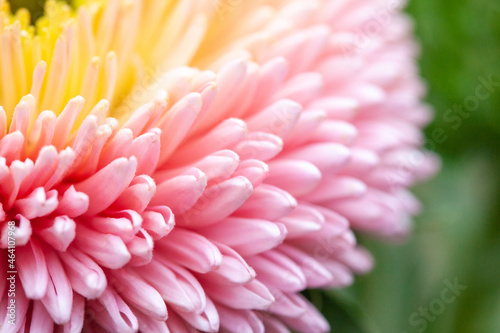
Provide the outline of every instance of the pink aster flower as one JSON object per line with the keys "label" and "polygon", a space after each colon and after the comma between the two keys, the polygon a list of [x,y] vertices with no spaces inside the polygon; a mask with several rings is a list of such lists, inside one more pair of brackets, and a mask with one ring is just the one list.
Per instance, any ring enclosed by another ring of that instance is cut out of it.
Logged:
{"label": "pink aster flower", "polygon": [[[407,187],[435,172],[437,159],[421,150],[421,128],[431,116],[420,100],[424,91],[413,62],[417,50],[411,39],[409,21],[396,9],[376,0],[344,1],[234,1],[90,0],[74,2],[75,12],[66,5],[48,0],[45,17],[29,27],[29,13],[22,9],[12,16],[5,1],[0,1],[1,42],[0,131],[0,248],[4,259],[0,261],[0,312],[2,332],[139,332],[328,332],[328,322],[299,292],[307,288],[337,288],[352,284],[353,275],[371,270],[373,258],[356,243],[353,229],[391,238],[400,238],[410,232],[411,218],[420,208]],[[382,9],[384,20],[373,19]]]}

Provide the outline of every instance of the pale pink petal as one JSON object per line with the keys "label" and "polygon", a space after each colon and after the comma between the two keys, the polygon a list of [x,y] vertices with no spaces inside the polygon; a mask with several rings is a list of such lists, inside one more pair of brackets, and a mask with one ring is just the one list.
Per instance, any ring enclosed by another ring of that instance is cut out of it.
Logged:
{"label": "pale pink petal", "polygon": [[266,179],[266,183],[270,184],[285,190],[295,197],[300,197],[312,191],[319,183],[321,181],[322,175],[318,168],[313,164],[309,162],[301,160],[283,159],[269,162],[270,175]]}
{"label": "pale pink petal", "polygon": [[63,267],[59,259],[54,252],[50,250],[46,252],[46,256],[49,278],[47,286],[47,291],[45,295],[41,300],[47,311],[55,323],[60,324],[67,323],[70,319],[72,311],[73,295],[73,291],[69,281],[66,275]]}
{"label": "pale pink petal", "polygon": [[301,269],[291,260],[286,256],[274,250],[272,250],[246,259],[249,265],[254,268],[257,274],[258,280],[271,288],[288,292],[296,292],[305,288],[306,284],[306,279]]}
{"label": "pale pink petal", "polygon": [[87,255],[75,248],[69,248],[65,253],[61,253],[59,256],[64,265],[66,273],[73,289],[78,293],[88,299],[95,299],[101,295],[106,287],[107,281],[105,274],[99,265]]}
{"label": "pale pink petal", "polygon": [[165,303],[159,293],[155,289],[136,273],[130,269],[112,270],[112,277],[110,281],[117,291],[123,298],[125,300],[143,313],[157,320],[166,320],[168,315]]}
{"label": "pale pink petal", "polygon": [[206,307],[206,296],[203,288],[196,278],[188,271],[163,259],[154,259],[149,264],[144,266],[137,272],[158,291],[166,303],[184,312],[192,312],[201,313]]}
{"label": "pale pink petal", "polygon": [[76,333],[81,332],[84,324],[85,299],[77,293],[73,293],[73,304],[71,316],[70,321],[63,325],[63,333]]}
{"label": "pale pink petal", "polygon": [[191,325],[195,328],[204,332],[209,332],[214,333],[219,331],[220,323],[219,315],[215,306],[210,298],[207,298],[207,305],[204,311],[199,314],[195,312],[187,312],[177,311],[177,314],[185,320]]}
{"label": "pale pink petal", "polygon": [[72,242],[74,240],[76,227],[75,221],[70,218],[66,216],[56,216],[52,222],[52,225],[46,228],[37,231],[38,236],[55,249],[59,251],[64,252]]}
{"label": "pale pink petal", "polygon": [[200,229],[199,232],[209,238],[227,245],[241,254],[247,256],[263,252],[271,249],[282,243],[287,234],[287,230],[282,224],[270,222],[266,220],[250,219],[244,218],[230,217],[222,222],[204,229]]}
{"label": "pale pink petal", "polygon": [[77,191],[86,193],[89,197],[89,207],[85,215],[93,215],[102,211],[110,206],[129,185],[133,178],[138,164],[134,156],[129,159],[121,158],[114,161],[89,178],[75,185]]}
{"label": "pale pink petal", "polygon": [[253,194],[246,203],[241,206],[235,214],[238,216],[251,218],[253,217],[258,218],[262,218],[274,221],[288,214],[296,207],[297,203],[295,199],[288,193],[276,187],[269,185],[262,185],[254,190]]}
{"label": "pale pink petal", "polygon": [[168,259],[196,272],[202,273],[206,273],[220,266],[222,261],[222,255],[217,247],[204,237],[194,232],[180,228],[175,228],[169,235],[167,239],[163,239],[156,243],[157,248],[162,252],[159,255]]}
{"label": "pale pink petal", "polygon": [[168,234],[174,227],[175,223],[175,219],[174,215],[170,209],[166,206],[154,206],[148,208],[149,210],[144,211],[142,215],[143,221],[142,226],[154,240],[158,240]]}
{"label": "pale pink petal", "polygon": [[124,301],[115,291],[110,288],[106,288],[105,290],[98,300],[88,301],[88,314],[89,318],[94,320],[102,326],[106,330],[114,332],[133,333],[138,330],[138,322],[137,318],[126,303]]}
{"label": "pale pink petal", "polygon": [[39,301],[33,301],[32,317],[31,319],[33,323],[36,323],[36,325],[31,325],[29,332],[37,333],[38,332],[52,332],[54,329],[54,322],[53,320],[47,311],[44,305]]}
{"label": "pale pink petal", "polygon": [[267,177],[269,173],[269,168],[267,164],[261,161],[254,159],[250,159],[240,162],[239,166],[234,172],[233,176],[242,176],[249,180],[254,188],[258,187]]}
{"label": "pale pink petal", "polygon": [[177,219],[177,224],[188,228],[201,227],[211,225],[222,220],[231,214],[237,209],[241,207],[244,202],[249,198],[252,193],[253,187],[249,180],[241,176],[237,176],[206,189],[202,196],[192,208]]}
{"label": "pale pink petal", "polygon": [[40,299],[45,296],[49,279],[49,272],[48,272],[46,259],[41,246],[34,238],[24,246],[16,248],[16,265],[22,285],[27,297],[31,299]]}
{"label": "pale pink petal", "polygon": [[269,308],[274,301],[274,298],[266,286],[262,283],[256,280],[253,280],[245,285],[237,286],[233,286],[219,285],[205,281],[205,289],[210,296],[216,301],[231,308],[238,309],[248,309],[265,310]]}
{"label": "pale pink petal", "polygon": [[94,258],[97,263],[105,267],[115,269],[123,267],[132,258],[122,239],[118,236],[110,234],[105,234],[97,232],[87,228],[82,225],[78,224],[76,232],[75,244],[81,250]]}
{"label": "pale pink petal", "polygon": [[182,174],[165,181],[157,185],[157,189],[154,196],[151,201],[151,205],[165,205],[169,207],[174,214],[181,214],[189,210],[197,201],[203,193],[207,185],[207,178],[203,172],[196,168],[191,168]]}
{"label": "pale pink petal", "polygon": [[218,305],[217,309],[218,309],[222,329],[227,332],[250,333],[264,333],[265,329],[263,324],[258,315],[252,311],[244,310],[242,311],[234,310],[228,307],[222,305]]}

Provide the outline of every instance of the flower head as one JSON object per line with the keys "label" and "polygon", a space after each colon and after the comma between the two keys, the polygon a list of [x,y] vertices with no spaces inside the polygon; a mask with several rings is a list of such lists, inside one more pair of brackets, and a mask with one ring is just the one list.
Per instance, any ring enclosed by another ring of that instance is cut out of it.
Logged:
{"label": "flower head", "polygon": [[[396,8],[385,8],[382,1],[208,1],[119,0],[75,2],[74,7],[48,0],[44,17],[31,27],[27,10],[10,14],[6,1],[0,1],[1,75],[0,145],[1,251],[7,258],[15,247],[16,318],[10,326],[8,288],[2,288],[2,326],[8,333],[29,328],[41,333],[61,328],[65,331],[156,332],[226,331],[231,332],[323,332],[329,330],[327,322],[299,292],[307,288],[349,286],[354,274],[368,272],[373,264],[370,254],[356,244],[353,229],[396,239],[410,232],[410,217],[418,211],[418,204],[406,188],[433,173],[438,163],[432,155],[418,150],[422,142],[421,128],[431,115],[420,101],[423,91],[414,66],[415,47],[409,35],[409,22]],[[374,14],[385,9],[387,17],[373,31]],[[2,259],[1,280],[6,282],[9,262]]]}

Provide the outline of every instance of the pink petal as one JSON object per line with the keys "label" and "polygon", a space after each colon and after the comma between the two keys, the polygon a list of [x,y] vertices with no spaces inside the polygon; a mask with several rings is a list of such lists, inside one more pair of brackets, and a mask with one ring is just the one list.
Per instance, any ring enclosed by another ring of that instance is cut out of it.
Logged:
{"label": "pink petal", "polygon": [[241,162],[236,170],[234,171],[233,176],[242,176],[249,180],[254,188],[260,185],[267,177],[269,173],[269,168],[267,164],[261,161],[253,159],[249,159]]}
{"label": "pink petal", "polygon": [[249,159],[257,159],[263,161],[267,161],[273,158],[280,153],[283,148],[283,142],[281,138],[272,134],[263,132],[253,132],[246,135],[244,140],[235,147],[234,150],[240,157],[242,160]]}
{"label": "pink petal", "polygon": [[346,145],[349,145],[353,143],[357,137],[358,131],[355,126],[347,122],[343,121],[331,120],[326,121],[322,122],[318,129],[314,133],[314,134],[311,138],[312,141],[319,142],[334,142]]}
{"label": "pink petal", "polygon": [[75,154],[72,149],[69,147],[59,153],[58,158],[58,165],[57,169],[47,181],[44,186],[46,190],[52,188],[53,186],[61,181],[73,164],[75,160]]}
{"label": "pink petal", "polygon": [[276,187],[269,185],[261,185],[255,189],[252,195],[247,202],[246,202],[240,207],[234,215],[251,218],[253,217],[266,219],[272,221],[274,221],[288,214],[296,207],[297,203],[295,199],[288,193]]}
{"label": "pink petal", "polygon": [[230,147],[242,140],[247,132],[246,123],[239,119],[231,118],[222,122],[208,133],[198,138],[188,141],[189,143],[178,148],[173,156],[169,164],[176,166],[183,165],[187,163],[191,163],[217,151]]}
{"label": "pink petal", "polygon": [[277,57],[268,61],[259,67],[259,82],[255,96],[253,107],[255,110],[259,110],[263,105],[263,101],[267,101],[281,86],[285,79],[288,72],[289,67],[287,61],[282,57]]}
{"label": "pink petal", "polygon": [[50,227],[42,229],[37,231],[37,235],[50,245],[55,249],[59,251],[64,252],[72,242],[75,237],[76,224],[72,219],[66,216],[58,216],[53,219],[53,223]]}
{"label": "pink petal", "polygon": [[258,131],[267,132],[283,138],[292,129],[296,122],[302,109],[301,105],[293,101],[284,99],[276,102],[260,112],[246,120],[249,131]]}
{"label": "pink petal", "polygon": [[137,170],[137,174],[141,174],[148,175],[152,174],[156,167],[159,160],[160,152],[160,138],[161,132],[157,129],[153,129],[146,133],[133,140],[132,145],[130,151],[130,155],[136,157],[138,162]]}
{"label": "pink petal", "polygon": [[33,305],[31,318],[31,322],[30,333],[45,332],[53,332],[54,328],[54,321],[50,316],[42,302],[38,301],[33,301]]}
{"label": "pink petal", "polygon": [[166,103],[165,99],[157,98],[154,103],[147,103],[142,105],[135,111],[130,116],[122,127],[123,128],[131,129],[133,137],[137,137],[147,129],[149,123],[156,122],[156,119],[160,115],[159,110],[166,107]]}
{"label": "pink petal", "polygon": [[177,314],[181,317],[187,322],[195,328],[204,332],[219,332],[219,328],[220,324],[219,317],[217,310],[210,298],[207,298],[207,305],[204,311],[200,314],[193,312],[186,312],[178,311]]}
{"label": "pink petal", "polygon": [[84,104],[84,100],[81,96],[77,96],[69,101],[69,102],[61,113],[58,117],[56,122],[52,144],[59,150],[64,148],[67,139],[69,135],[75,121],[78,115],[82,109]]}
{"label": "pink petal", "polygon": [[31,239],[25,246],[16,248],[17,255],[16,256],[16,265],[22,285],[27,297],[31,299],[40,299],[44,297],[46,293],[49,279],[49,273],[47,269],[47,265],[45,256],[41,247],[35,239]]}
{"label": "pink petal", "polygon": [[135,174],[137,163],[135,157],[131,157],[130,159],[120,158],[105,167],[89,178],[75,185],[77,191],[86,193],[89,197],[89,208],[86,213],[87,216],[96,214],[102,211],[111,205],[114,201],[129,185]]}
{"label": "pink petal", "polygon": [[291,332],[281,321],[270,316],[264,316],[263,320],[265,327],[265,331],[269,333],[289,333]]}
{"label": "pink petal", "polygon": [[221,243],[215,243],[215,244],[221,252],[223,256],[221,265],[215,270],[214,270],[202,276],[204,280],[209,280],[215,283],[222,284],[239,285],[248,283],[255,278],[255,272],[236,251],[233,250],[229,247]]}
{"label": "pink petal", "polygon": [[170,305],[184,312],[192,312],[199,313],[203,312],[206,307],[206,298],[204,290],[202,286],[194,276],[188,271],[163,259],[154,258],[150,263],[142,267],[138,272],[147,282],[157,290],[165,301]]}
{"label": "pink petal", "polygon": [[113,134],[115,130],[108,124],[102,124],[97,129],[94,134],[89,134],[89,137],[82,139],[89,141],[85,143],[88,146],[76,147],[82,151],[77,150],[77,160],[75,161],[74,170],[70,171],[71,177],[78,179],[89,177],[89,176],[94,174],[97,170],[103,148],[106,143]]}
{"label": "pink petal", "polygon": [[264,333],[265,329],[263,324],[258,315],[252,311],[244,310],[235,310],[218,304],[217,308],[220,317],[221,327],[224,331],[230,332],[247,333]]}
{"label": "pink petal", "polygon": [[288,234],[287,239],[291,239],[305,235],[312,233],[310,232],[320,231],[323,227],[325,220],[324,216],[315,208],[301,203],[289,214],[278,221],[286,227]]}
{"label": "pink petal", "polygon": [[194,232],[179,228],[175,228],[168,237],[163,239],[155,244],[161,253],[159,255],[169,260],[196,272],[204,274],[220,266],[222,261],[222,255],[217,247],[204,237]]}
{"label": "pink petal", "polygon": [[287,256],[275,251],[271,250],[246,259],[249,265],[256,270],[259,281],[270,287],[287,292],[297,292],[306,288],[306,279],[301,269],[291,260]]}
{"label": "pink petal", "polygon": [[127,248],[130,253],[132,257],[129,264],[133,266],[140,266],[144,265],[148,263],[152,260],[153,256],[153,240],[149,234],[143,229],[140,229],[137,233],[135,237],[127,244]]}
{"label": "pink petal", "polygon": [[156,191],[156,185],[154,181],[151,177],[145,175],[141,175],[135,177],[132,181],[127,189],[123,191],[113,204],[111,208],[118,210],[125,210],[123,209],[133,210],[138,213],[142,213],[147,206],[154,195]]}
{"label": "pink petal", "polygon": [[315,165],[307,161],[286,159],[279,159],[269,163],[270,173],[269,177],[266,178],[266,183],[276,186],[288,192],[295,197],[300,197],[312,191],[319,183],[322,177],[321,173]]}
{"label": "pink petal", "polygon": [[276,315],[280,315],[290,317],[298,317],[304,314],[307,310],[307,305],[305,300],[297,294],[293,293],[284,293],[276,289],[271,289],[276,300],[271,306],[269,310],[272,314]]}
{"label": "pink petal", "polygon": [[311,139],[313,135],[320,126],[325,120],[326,116],[325,112],[320,109],[303,110],[297,122],[285,139],[286,143],[284,150],[287,151],[307,142]]}
{"label": "pink petal", "polygon": [[323,317],[319,311],[311,304],[305,300],[304,301],[307,306],[307,311],[299,317],[292,317],[280,316],[281,319],[294,330],[305,332],[315,333],[330,332],[330,327],[327,321]]}
{"label": "pink petal", "polygon": [[185,137],[200,112],[202,105],[202,100],[200,94],[196,93],[192,93],[185,96],[172,107],[167,114],[158,121],[157,126],[161,129],[162,133],[161,136],[162,148],[160,152],[159,165],[162,165],[174,152]]}
{"label": "pink petal", "polygon": [[346,265],[356,273],[359,274],[364,274],[372,270],[374,265],[374,260],[372,256],[368,251],[360,247],[356,247],[352,249],[341,253],[337,257],[342,263]]}
{"label": "pink petal", "polygon": [[[15,246],[24,246],[30,241],[33,230],[32,229],[31,222],[22,215],[17,214],[14,221],[17,226],[10,225],[6,223],[2,225],[1,246],[3,248],[8,248],[9,237],[11,241],[13,240],[12,233],[15,235]],[[11,228],[14,227],[14,229]]]}
{"label": "pink petal", "polygon": [[12,121],[10,126],[9,133],[14,133],[12,132],[18,131],[25,137],[26,137],[28,129],[30,115],[31,111],[30,109],[33,109],[35,105],[35,98],[31,95],[25,95],[21,100],[16,106],[14,112],[12,116]]}
{"label": "pink petal", "polygon": [[8,165],[13,162],[17,162],[21,157],[21,153],[24,149],[24,141],[25,139],[22,133],[18,131],[14,131],[16,132],[10,133],[3,137],[0,141],[0,155],[6,159]]}
{"label": "pink petal", "polygon": [[58,324],[62,324],[68,322],[71,318],[73,298],[73,291],[62,265],[55,253],[51,250],[45,252],[46,253],[48,273],[49,273],[50,279],[48,280],[47,291],[45,295],[41,300],[54,322]]}
{"label": "pink petal", "polygon": [[58,162],[58,153],[55,147],[51,146],[44,146],[40,151],[36,160],[33,168],[30,174],[23,182],[19,191],[19,196],[25,196],[29,192],[33,190],[33,188],[37,188],[45,185],[45,184],[55,172],[57,168]]}
{"label": "pink petal", "polygon": [[61,199],[59,199],[59,203],[55,211],[56,214],[61,215],[66,215],[69,217],[73,218],[81,215],[87,211],[89,204],[89,199],[88,195],[82,192],[77,192],[72,184],[64,193]]}
{"label": "pink petal", "polygon": [[35,159],[41,149],[50,145],[50,143],[53,137],[56,122],[56,118],[55,114],[51,111],[43,111],[38,117],[35,122],[34,127],[29,136],[27,142],[27,155]]}
{"label": "pink petal", "polygon": [[111,138],[103,148],[100,159],[98,163],[98,169],[101,169],[113,162],[115,160],[121,157],[129,157],[132,144],[134,138],[133,133],[130,129],[126,128],[122,128]]}
{"label": "pink petal", "polygon": [[334,177],[329,177],[323,180],[321,184],[311,193],[300,199],[302,199],[314,203],[322,203],[333,200],[350,198],[355,197],[359,197],[366,193],[367,187],[363,182],[355,178],[349,177],[336,176]]}
{"label": "pink petal", "polygon": [[149,332],[166,333],[170,333],[170,331],[165,321],[159,321],[152,318],[140,312],[135,312],[135,314],[137,318],[139,326],[139,330],[142,332]]}
{"label": "pink petal", "polygon": [[135,333],[138,329],[138,320],[127,304],[112,288],[107,288],[97,301],[91,301],[87,302],[88,313],[89,319],[93,319],[105,329],[112,332]]}
{"label": "pink petal", "polygon": [[327,113],[328,118],[338,120],[349,120],[353,118],[356,114],[359,108],[359,104],[356,100],[352,98],[342,97],[326,97],[324,98],[318,99],[311,103],[310,108],[319,109],[323,110]]}
{"label": "pink petal", "polygon": [[124,211],[119,213],[114,213],[113,216],[100,216],[94,217],[88,220],[88,225],[100,233],[112,234],[118,236],[126,243],[131,241],[141,226],[142,218],[136,211]]}
{"label": "pink petal", "polygon": [[206,129],[218,123],[223,119],[226,118],[226,112],[238,95],[237,92],[246,76],[247,70],[247,64],[245,60],[238,59],[224,65],[217,73],[216,84],[217,82],[217,94],[209,112],[204,115],[206,116],[199,119],[196,125],[196,129],[198,132]]}
{"label": "pink petal", "polygon": [[22,183],[28,176],[31,172],[33,168],[33,162],[28,159],[24,163],[17,160],[11,163],[9,169],[10,173],[0,184],[0,193],[4,193],[4,199],[3,204],[6,209],[10,209],[14,203],[16,199]]}
{"label": "pink petal", "polygon": [[208,184],[221,182],[230,177],[238,166],[239,160],[239,156],[231,150],[221,150],[209,155],[187,167],[182,167],[175,169],[168,169],[155,172],[154,179],[159,183],[160,183],[181,173],[188,168],[196,168],[202,171],[206,175]]}
{"label": "pink petal", "polygon": [[315,288],[324,287],[328,285],[332,282],[334,278],[330,272],[318,261],[316,260],[315,255],[311,256],[294,247],[287,244],[283,244],[283,245],[279,247],[278,251],[289,257],[291,259],[300,267],[304,274],[306,278],[308,288]]}
{"label": "pink petal", "polygon": [[106,277],[100,266],[88,256],[79,250],[71,246],[65,253],[60,253],[59,255],[65,267],[66,273],[71,283],[72,288],[87,299],[95,299],[101,295],[106,287],[107,283]]}
{"label": "pink petal", "polygon": [[54,190],[46,192],[43,187],[39,187],[32,192],[27,198],[23,199],[17,200],[14,206],[14,208],[18,210],[24,217],[28,219],[32,219],[48,215],[54,211],[58,205],[57,193],[58,192]]}
{"label": "pink petal", "polygon": [[154,206],[147,209],[142,215],[143,221],[142,226],[154,240],[158,240],[165,236],[173,230],[175,223],[175,219],[174,215],[170,209],[166,206]]}
{"label": "pink petal", "polygon": [[267,310],[274,301],[275,300],[273,296],[264,284],[256,280],[254,280],[249,283],[244,285],[236,286],[219,285],[205,281],[205,289],[210,296],[216,301],[228,307],[236,309],[244,309]]}
{"label": "pink petal", "polygon": [[192,168],[180,175],[165,181],[157,185],[157,189],[151,201],[151,205],[164,205],[169,207],[175,215],[181,214],[189,210],[198,200],[204,191],[207,184],[207,179],[204,173],[198,169]]}
{"label": "pink petal", "polygon": [[270,222],[266,220],[251,219],[231,217],[215,225],[199,230],[200,233],[211,239],[213,239],[230,247],[243,256],[248,256],[267,251],[282,243],[287,234],[287,230],[282,224]]}
{"label": "pink petal", "polygon": [[315,98],[319,96],[323,88],[323,80],[320,74],[315,72],[304,72],[297,75],[290,79],[280,91],[275,98],[280,99],[287,98],[295,101],[303,105],[304,105],[311,101]]}
{"label": "pink petal", "polygon": [[125,244],[122,239],[118,236],[100,233],[89,229],[80,224],[77,225],[76,237],[74,243],[83,251],[95,259],[97,263],[107,268],[116,269],[123,267],[131,258],[131,256],[127,249]]}
{"label": "pink petal", "polygon": [[203,195],[193,207],[187,212],[178,218],[177,223],[178,225],[190,228],[197,227],[202,227],[211,225],[222,220],[231,214],[237,209],[249,198],[252,193],[253,188],[251,183],[245,177],[240,176],[229,179],[206,189]]}
{"label": "pink petal", "polygon": [[309,145],[301,149],[298,149],[283,155],[284,158],[291,159],[302,159],[312,163],[320,170],[322,174],[330,174],[339,170],[348,162],[350,155],[350,150],[346,147],[342,145],[334,143],[320,143]]}
{"label": "pink petal", "polygon": [[158,291],[145,281],[136,273],[130,269],[123,269],[111,271],[113,284],[123,298],[130,304],[143,313],[157,320],[166,320],[168,315],[166,306]]}
{"label": "pink petal", "polygon": [[64,324],[63,329],[63,333],[74,333],[81,332],[84,323],[85,299],[77,293],[73,293],[73,303],[71,316],[70,321]]}

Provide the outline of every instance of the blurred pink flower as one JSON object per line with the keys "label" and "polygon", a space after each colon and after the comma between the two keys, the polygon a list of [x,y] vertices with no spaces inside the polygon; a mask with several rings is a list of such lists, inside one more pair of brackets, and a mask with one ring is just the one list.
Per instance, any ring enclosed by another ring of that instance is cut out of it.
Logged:
{"label": "blurred pink flower", "polygon": [[[392,239],[404,238],[411,230],[411,218],[420,208],[408,187],[434,173],[439,163],[431,153],[419,151],[423,141],[421,129],[430,119],[430,113],[420,100],[424,91],[414,65],[416,50],[410,35],[409,21],[395,7],[385,8],[383,1],[221,1],[215,6],[195,1],[128,1],[114,0],[105,3],[89,1],[81,6],[73,19],[67,6],[48,1],[47,20],[38,24],[49,38],[32,57],[27,55],[41,41],[32,36],[19,54],[16,39],[28,28],[21,15],[1,32],[6,45],[12,44],[12,57],[2,56],[2,87],[0,98],[6,108],[0,112],[0,191],[1,243],[0,280],[2,332],[80,332],[181,332],[205,331],[210,332],[329,332],[327,321],[299,292],[307,288],[338,288],[352,284],[353,275],[368,272],[372,266],[372,256],[356,244],[353,229]],[[9,271],[17,270],[15,297],[9,296]],[[7,305],[15,299],[15,325]],[[15,263],[7,260],[14,251]],[[16,107],[13,101],[24,95]]]}

